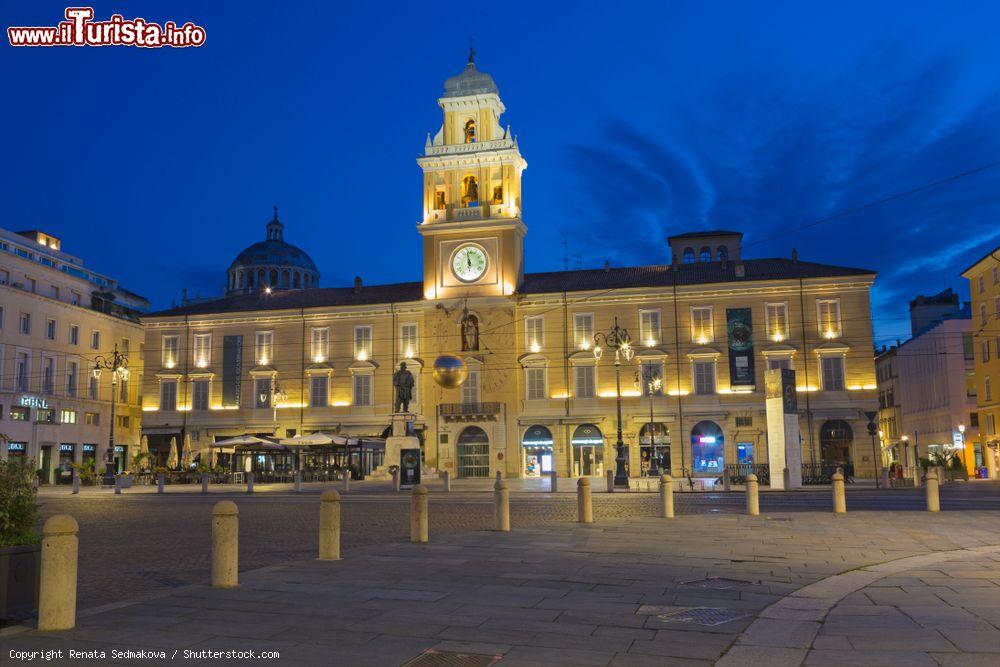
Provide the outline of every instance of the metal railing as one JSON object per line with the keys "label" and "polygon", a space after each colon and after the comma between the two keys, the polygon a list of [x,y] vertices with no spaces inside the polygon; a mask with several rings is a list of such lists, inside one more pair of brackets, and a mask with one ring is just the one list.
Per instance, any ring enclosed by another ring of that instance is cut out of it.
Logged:
{"label": "metal railing", "polygon": [[768,464],[757,464],[744,463],[740,464],[726,464],[723,469],[728,472],[731,483],[740,485],[745,484],[747,476],[753,474],[757,476],[758,483],[765,486],[770,485],[770,469]]}

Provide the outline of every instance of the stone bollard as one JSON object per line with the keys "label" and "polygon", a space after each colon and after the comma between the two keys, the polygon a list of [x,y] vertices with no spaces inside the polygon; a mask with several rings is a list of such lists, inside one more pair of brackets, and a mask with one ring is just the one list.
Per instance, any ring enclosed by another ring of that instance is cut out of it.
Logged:
{"label": "stone bollard", "polygon": [[410,541],[416,543],[425,543],[429,541],[428,517],[428,493],[426,488],[422,485],[416,485],[412,488],[410,518]]}
{"label": "stone bollard", "polygon": [[163,494],[165,490],[165,477],[164,473],[159,473],[157,476],[157,494]]}
{"label": "stone bollard", "polygon": [[238,509],[235,503],[228,501],[218,501],[213,508],[212,539],[212,587],[217,588],[235,588],[238,584]]}
{"label": "stone bollard", "polygon": [[672,477],[668,474],[663,474],[660,478],[661,514],[662,518],[674,518],[673,488]]}
{"label": "stone bollard", "polygon": [[499,479],[495,482],[494,489],[494,498],[495,504],[494,508],[495,530],[502,532],[510,532],[510,524],[509,491],[505,480]]}
{"label": "stone bollard", "polygon": [[928,512],[940,512],[939,485],[938,473],[935,469],[928,472],[926,479],[926,503]]}
{"label": "stone bollard", "polygon": [[731,481],[730,474],[728,469],[723,469],[723,489],[726,493],[731,491]]}
{"label": "stone bollard", "polygon": [[994,448],[988,445],[984,448],[984,459],[986,470],[986,479],[991,480],[996,479],[997,475],[996,470],[996,454]]}
{"label": "stone bollard", "polygon": [[787,467],[782,469],[783,489],[788,490],[791,485],[790,471]]}
{"label": "stone bollard", "polygon": [[552,470],[550,474],[550,492],[555,494],[558,490],[558,476],[556,471]]}
{"label": "stone bollard", "polygon": [[300,493],[301,491],[302,478],[301,471],[297,470],[293,474],[294,484],[294,493]]}
{"label": "stone bollard", "polygon": [[759,490],[757,476],[753,474],[749,474],[746,479],[746,510],[748,515],[753,516],[759,515]]}
{"label": "stone bollard", "polygon": [[883,466],[881,470],[880,477],[880,481],[882,489],[890,489],[889,472],[887,467]]}
{"label": "stone bollard", "polygon": [[246,493],[252,495],[254,492],[255,475],[253,471],[246,473],[247,486]]}
{"label": "stone bollard", "polygon": [[121,477],[116,474],[114,485],[114,493],[117,495],[121,495],[122,493]]}
{"label": "stone bollard", "polygon": [[578,481],[577,488],[578,522],[585,523],[593,523],[593,517],[592,498],[590,481],[587,477],[582,477]]}
{"label": "stone bollard", "polygon": [[209,494],[209,475],[206,473],[202,473],[201,478],[202,494]]}
{"label": "stone bollard", "polygon": [[449,471],[446,470],[442,472],[443,478],[443,488],[444,492],[451,492],[451,479]]}
{"label": "stone bollard", "polygon": [[80,478],[78,472],[74,469],[72,479],[72,494],[80,494]]}
{"label": "stone bollard", "polygon": [[498,470],[496,472],[495,478],[496,476],[496,481],[501,481],[503,478],[502,471]]}
{"label": "stone bollard", "polygon": [[846,513],[846,503],[844,477],[839,471],[832,476],[833,502],[833,510],[835,514],[842,514]]}
{"label": "stone bollard", "polygon": [[349,492],[350,488],[351,473],[349,469],[344,469],[342,473],[342,483],[344,492]]}
{"label": "stone bollard", "polygon": [[401,487],[401,477],[400,472],[398,469],[392,472],[392,476],[393,488],[395,492],[399,492]]}
{"label": "stone bollard", "polygon": [[340,543],[341,521],[340,494],[335,490],[324,491],[321,497],[319,547],[319,560],[340,560]]}
{"label": "stone bollard", "polygon": [[75,626],[77,595],[78,547],[78,522],[70,515],[56,515],[49,518],[43,526],[43,539],[41,551],[41,563],[38,620],[38,629],[42,631],[57,631],[73,629]]}
{"label": "stone bollard", "polygon": [[615,490],[615,486],[614,482],[615,474],[613,470],[607,470],[606,473],[606,487],[608,493],[613,493]]}

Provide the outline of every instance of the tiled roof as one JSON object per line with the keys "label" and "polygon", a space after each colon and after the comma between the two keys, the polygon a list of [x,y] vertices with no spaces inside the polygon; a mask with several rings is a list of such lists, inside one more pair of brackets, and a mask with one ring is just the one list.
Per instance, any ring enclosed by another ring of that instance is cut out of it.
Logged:
{"label": "tiled roof", "polygon": [[668,241],[676,239],[695,238],[721,236],[743,236],[743,232],[723,230],[706,230],[691,232],[668,236]]}
{"label": "tiled roof", "polygon": [[[748,282],[764,280],[824,278],[829,277],[874,276],[876,271],[784,259],[754,259],[742,261],[744,277],[736,277],[736,262],[710,262],[678,265],[658,265],[550,272],[526,274],[519,294],[533,294],[650,287],[680,286],[730,282]],[[260,310],[275,310],[341,306],[368,305],[419,301],[423,299],[423,282],[408,282],[383,285],[364,286],[357,290],[352,287],[322,288],[299,290],[276,290],[271,293],[238,294],[152,313],[148,317],[162,317]]]}

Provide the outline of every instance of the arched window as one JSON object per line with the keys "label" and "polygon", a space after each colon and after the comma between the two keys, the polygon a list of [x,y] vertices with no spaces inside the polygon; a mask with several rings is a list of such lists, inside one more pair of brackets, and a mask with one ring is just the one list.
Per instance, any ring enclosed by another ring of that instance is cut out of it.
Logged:
{"label": "arched window", "polygon": [[296,290],[301,287],[301,274],[297,271],[295,271],[293,279],[293,286]]}
{"label": "arched window", "polygon": [[526,430],[521,441],[523,456],[523,469],[526,477],[538,477],[553,470],[553,437],[551,431],[544,425],[534,425]]}
{"label": "arched window", "polygon": [[474,119],[469,119],[465,124],[464,129],[465,143],[471,143],[476,141],[476,125]]}
{"label": "arched window", "polygon": [[695,473],[721,475],[724,464],[724,436],[720,427],[713,421],[706,420],[697,423],[691,431],[692,466]]}
{"label": "arched window", "polygon": [[728,250],[726,246],[719,246],[717,250],[717,260],[721,262],[728,261]]}
{"label": "arched window", "polygon": [[288,288],[290,285],[290,274],[288,270],[283,270],[281,277],[281,286],[284,288]]}
{"label": "arched window", "polygon": [[276,269],[271,269],[269,277],[269,286],[278,286],[278,273]]}
{"label": "arched window", "polygon": [[239,288],[245,288],[246,286],[246,277],[244,271],[241,270],[239,273]]}
{"label": "arched window", "polygon": [[695,262],[695,254],[693,248],[687,247],[683,252],[683,263],[690,264]]}
{"label": "arched window", "polygon": [[479,205],[479,201],[478,182],[475,176],[467,175],[462,179],[462,196],[461,201],[462,205],[466,207]]}
{"label": "arched window", "polygon": [[701,262],[712,262],[712,253],[709,247],[706,246],[701,249],[699,254],[699,258]]}
{"label": "arched window", "polygon": [[264,285],[266,280],[266,275],[264,269],[259,269],[257,273],[257,286],[260,287]]}

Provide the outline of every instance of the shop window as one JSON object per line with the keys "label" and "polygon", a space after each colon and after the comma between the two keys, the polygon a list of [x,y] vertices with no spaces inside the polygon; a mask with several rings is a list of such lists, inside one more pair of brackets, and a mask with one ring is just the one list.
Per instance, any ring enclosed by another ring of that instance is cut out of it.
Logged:
{"label": "shop window", "polygon": [[714,421],[703,421],[696,424],[691,432],[692,467],[695,473],[708,474],[721,474],[724,463],[724,436],[722,430]]}

